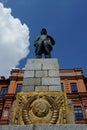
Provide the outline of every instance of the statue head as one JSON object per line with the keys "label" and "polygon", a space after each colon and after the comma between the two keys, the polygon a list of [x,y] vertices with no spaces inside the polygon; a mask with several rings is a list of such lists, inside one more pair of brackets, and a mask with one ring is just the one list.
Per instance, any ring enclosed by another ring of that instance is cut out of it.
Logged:
{"label": "statue head", "polygon": [[42,34],[47,34],[47,30],[44,28],[42,28],[41,33]]}

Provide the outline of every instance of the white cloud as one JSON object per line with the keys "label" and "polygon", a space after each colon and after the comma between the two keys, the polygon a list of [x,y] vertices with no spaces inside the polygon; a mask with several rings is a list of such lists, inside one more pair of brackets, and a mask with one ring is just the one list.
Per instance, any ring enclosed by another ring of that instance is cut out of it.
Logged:
{"label": "white cloud", "polygon": [[25,57],[26,57],[29,52],[29,49],[28,48],[30,43],[29,42],[29,30],[26,24],[23,24],[23,26],[21,22],[18,18],[14,18],[11,14],[11,9],[9,8],[5,8],[1,2],[0,5],[0,76],[5,76],[9,75],[11,68],[15,66],[19,63],[19,60]]}

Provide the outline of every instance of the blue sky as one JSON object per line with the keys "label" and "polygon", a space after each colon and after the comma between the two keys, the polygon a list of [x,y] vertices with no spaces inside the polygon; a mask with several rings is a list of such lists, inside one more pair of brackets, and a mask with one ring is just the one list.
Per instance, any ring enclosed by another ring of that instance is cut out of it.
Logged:
{"label": "blue sky", "polygon": [[[53,58],[57,58],[59,62],[60,68],[66,69],[67,68],[82,68],[84,72],[84,75],[87,76],[87,63],[86,59],[87,51],[87,0],[8,0],[5,2],[5,6],[7,9],[7,7],[12,9],[12,14],[15,18],[19,18],[20,19],[22,23],[24,23],[29,27],[30,33],[30,52],[28,56],[20,61],[20,65],[16,67],[18,67],[22,68],[25,64],[27,59],[29,58],[33,58],[35,57],[33,43],[37,36],[40,34],[41,28],[45,27],[50,35],[54,38],[56,43],[54,47],[53,48],[52,56]],[[4,1],[6,0],[2,0]]]}

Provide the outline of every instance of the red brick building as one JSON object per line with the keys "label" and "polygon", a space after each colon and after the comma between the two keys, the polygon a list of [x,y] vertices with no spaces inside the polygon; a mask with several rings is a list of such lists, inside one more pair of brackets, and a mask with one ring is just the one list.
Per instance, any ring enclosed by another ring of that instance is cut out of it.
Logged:
{"label": "red brick building", "polygon": [[83,72],[81,68],[75,68],[73,69],[60,69],[60,73],[61,81],[62,90],[66,92],[67,96],[68,99],[72,99],[71,100],[73,111],[75,122],[77,124],[87,124],[87,77],[86,79],[83,75]]}
{"label": "red brick building", "polygon": [[15,96],[17,92],[20,92],[22,87],[23,81],[23,75],[24,71],[22,70],[15,69],[11,71],[11,77],[10,75],[9,79],[5,79],[5,77],[1,77],[0,80],[0,124],[9,124],[9,122],[10,114],[13,102],[15,100]]}
{"label": "red brick building", "polygon": [[[77,124],[87,124],[87,79],[85,76],[84,78],[83,72],[81,68],[75,68],[73,69],[60,69],[60,73],[61,85],[62,91],[65,91],[68,99],[71,99],[71,105],[72,103],[73,112],[76,125]],[[23,76],[24,70],[14,69],[12,71],[11,69],[11,74],[9,78],[7,79],[4,78],[6,77],[1,77],[0,80],[0,124],[6,125],[4,124],[9,124],[10,115],[12,107],[13,102],[15,99],[16,93],[21,91],[21,89],[23,85]]]}

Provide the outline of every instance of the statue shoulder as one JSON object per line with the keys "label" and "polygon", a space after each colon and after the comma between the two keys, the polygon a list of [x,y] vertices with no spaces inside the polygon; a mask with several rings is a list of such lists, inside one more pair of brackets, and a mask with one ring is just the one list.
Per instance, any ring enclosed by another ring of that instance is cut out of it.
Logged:
{"label": "statue shoulder", "polygon": [[34,41],[38,41],[40,38],[40,36],[37,36],[36,40]]}
{"label": "statue shoulder", "polygon": [[52,36],[48,35],[47,34],[47,39],[48,37],[51,41],[53,46],[55,43],[55,41]]}
{"label": "statue shoulder", "polygon": [[36,46],[38,42],[38,41],[40,38],[40,36],[37,36],[36,40],[34,42],[34,46]]}

